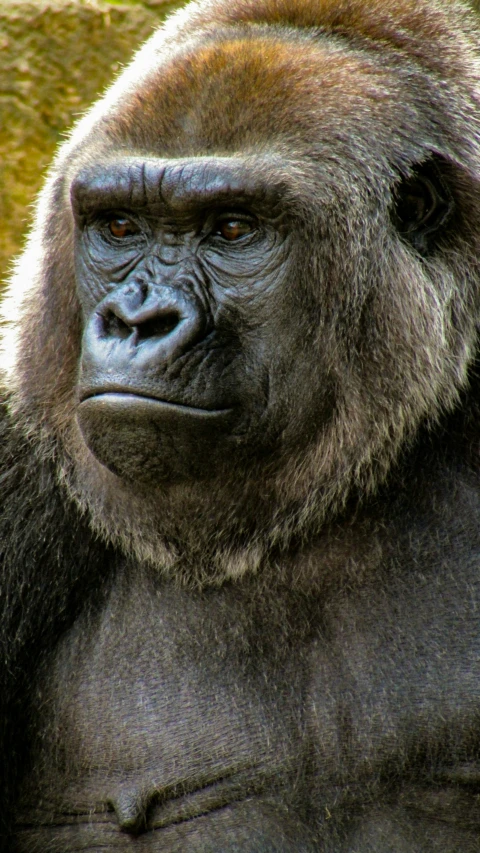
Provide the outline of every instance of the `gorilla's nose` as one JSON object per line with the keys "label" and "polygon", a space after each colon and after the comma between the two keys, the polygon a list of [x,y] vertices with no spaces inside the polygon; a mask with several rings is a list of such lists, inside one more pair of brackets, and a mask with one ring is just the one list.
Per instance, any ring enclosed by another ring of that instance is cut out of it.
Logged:
{"label": "gorilla's nose", "polygon": [[98,306],[90,322],[87,337],[90,346],[107,346],[111,353],[123,351],[123,358],[128,348],[131,357],[137,357],[131,349],[137,350],[139,358],[152,364],[165,361],[172,361],[185,352],[204,336],[206,328],[205,312],[194,294],[187,294],[173,287],[148,287],[137,285],[128,285],[108,294]]}

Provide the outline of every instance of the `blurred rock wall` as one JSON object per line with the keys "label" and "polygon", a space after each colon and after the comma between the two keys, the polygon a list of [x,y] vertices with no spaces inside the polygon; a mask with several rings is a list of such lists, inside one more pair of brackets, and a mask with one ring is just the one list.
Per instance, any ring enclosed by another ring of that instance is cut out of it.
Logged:
{"label": "blurred rock wall", "polygon": [[10,266],[9,262],[21,247],[31,214],[29,206],[42,182],[45,171],[62,136],[74,121],[108,84],[122,65],[126,64],[136,48],[178,3],[162,0],[150,4],[72,0],[0,0],[0,281],[5,278]]}

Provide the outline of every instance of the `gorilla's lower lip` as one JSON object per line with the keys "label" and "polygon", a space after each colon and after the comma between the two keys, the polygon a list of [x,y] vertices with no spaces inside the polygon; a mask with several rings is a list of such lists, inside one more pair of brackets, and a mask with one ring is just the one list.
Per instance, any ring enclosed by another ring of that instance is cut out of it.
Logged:
{"label": "gorilla's lower lip", "polygon": [[213,475],[221,461],[229,455],[236,442],[232,432],[239,414],[232,409],[211,410],[187,406],[133,393],[105,392],[88,396],[78,404],[77,419],[86,444],[97,459],[115,474],[125,479],[159,483],[171,483],[195,479],[204,479]]}
{"label": "gorilla's lower lip", "polygon": [[124,408],[133,408],[145,406],[152,409],[157,408],[165,410],[178,411],[179,414],[190,414],[193,416],[204,417],[224,415],[232,412],[232,408],[209,409],[171,401],[134,392],[101,391],[87,394],[81,397],[80,406],[86,403],[92,403],[96,405],[114,406]]}

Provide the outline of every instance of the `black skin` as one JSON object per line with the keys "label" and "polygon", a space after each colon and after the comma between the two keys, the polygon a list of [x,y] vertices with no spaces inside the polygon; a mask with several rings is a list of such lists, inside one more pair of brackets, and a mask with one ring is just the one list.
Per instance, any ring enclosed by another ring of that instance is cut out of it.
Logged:
{"label": "black skin", "polygon": [[[79,229],[77,265],[85,327],[79,387],[79,421],[89,447],[119,476],[170,482],[188,477],[207,478],[221,459],[246,447],[249,455],[253,449],[245,437],[248,430],[259,434],[269,365],[258,358],[262,348],[259,330],[266,326],[264,349],[268,351],[268,325],[272,294],[287,262],[286,229],[273,219],[281,187],[259,184],[239,163],[226,160],[223,164],[213,158],[202,163],[123,161],[81,173],[72,187],[72,199]],[[245,377],[244,360],[249,356],[241,336],[255,332],[255,362],[251,356],[250,372]],[[98,424],[111,417],[115,422],[116,448]],[[278,438],[267,433],[255,449],[261,456]],[[141,448],[139,460],[131,444],[131,440]],[[196,452],[199,440],[206,453]],[[210,349],[214,358],[204,359]],[[159,439],[166,448],[159,451]]]}
{"label": "black skin", "polygon": [[[73,853],[79,851],[201,853],[480,853],[480,387],[478,359],[480,192],[468,157],[475,146],[468,74],[449,23],[419,3],[385,1],[386,17],[367,2],[331,3],[294,4],[256,2],[192,9],[180,40],[114,104],[110,103],[56,165],[36,234],[44,233],[42,253],[36,259],[34,302],[22,310],[15,371],[8,376],[0,409],[0,773],[1,853]],[[260,26],[235,38],[221,28],[230,15],[247,15]],[[306,79],[302,102],[294,88]]]}

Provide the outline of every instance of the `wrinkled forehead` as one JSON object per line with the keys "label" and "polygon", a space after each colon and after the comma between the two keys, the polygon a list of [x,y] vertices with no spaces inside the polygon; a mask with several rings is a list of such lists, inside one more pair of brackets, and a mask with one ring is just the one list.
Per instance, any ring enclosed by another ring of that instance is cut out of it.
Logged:
{"label": "wrinkled forehead", "polygon": [[114,119],[115,140],[159,156],[195,156],[209,154],[225,154],[252,149],[258,150],[288,141],[289,146],[305,146],[332,138],[350,140],[352,132],[380,122],[391,128],[394,111],[398,109],[398,82],[395,77],[390,78],[377,60],[337,38],[320,34],[307,36],[270,33],[240,33],[201,37],[178,47],[163,60],[160,52],[157,64],[143,72],[141,85],[122,99]]}

